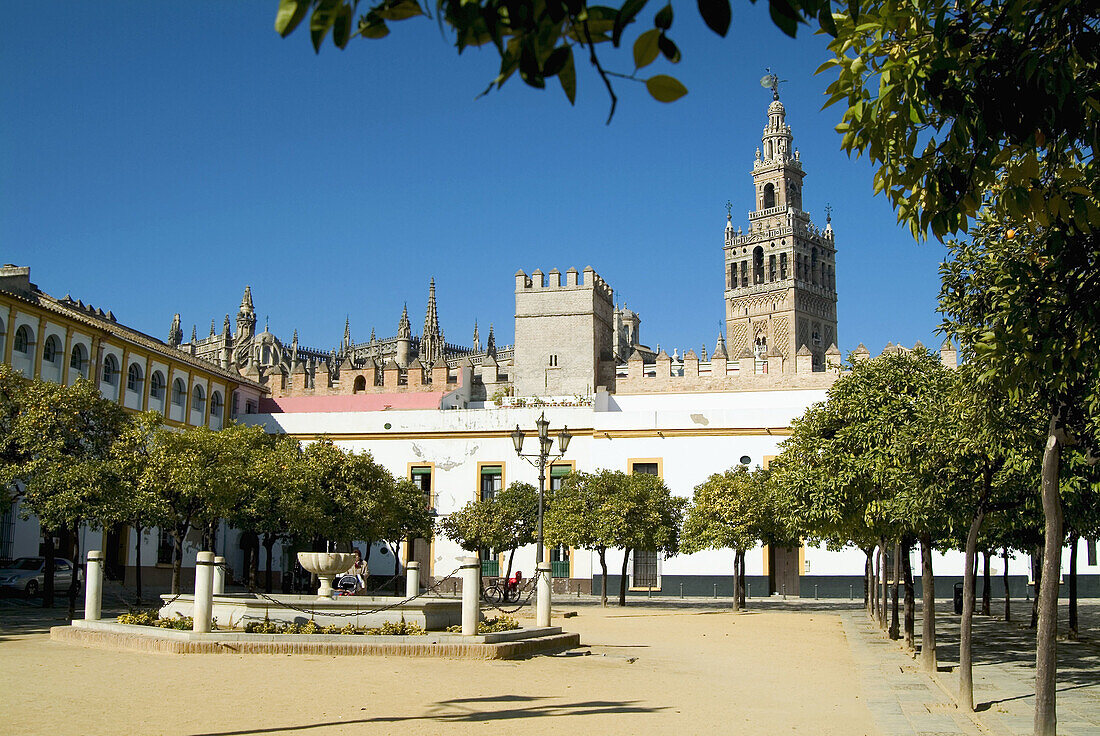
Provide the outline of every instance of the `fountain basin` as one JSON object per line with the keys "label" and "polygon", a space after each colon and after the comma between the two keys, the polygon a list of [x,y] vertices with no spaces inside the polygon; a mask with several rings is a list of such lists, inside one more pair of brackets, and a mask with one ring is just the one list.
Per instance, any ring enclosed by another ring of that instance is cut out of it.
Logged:
{"label": "fountain basin", "polygon": [[[334,599],[303,595],[273,595],[262,597],[252,593],[234,593],[213,596],[212,614],[218,626],[243,629],[246,623],[266,621],[289,623],[303,623],[312,620],[319,626],[352,624],[362,628],[380,627],[383,623],[404,621],[417,624],[429,631],[443,631],[449,626],[461,624],[461,599],[424,596],[402,603],[400,598],[383,596],[341,596]],[[177,615],[193,616],[195,598],[189,594],[174,596],[166,594],[161,596],[164,603],[160,610],[161,618],[171,618]],[[391,607],[384,611],[374,611],[384,607]]]}
{"label": "fountain basin", "polygon": [[318,598],[330,598],[333,593],[331,582],[334,576],[345,572],[351,568],[354,563],[355,558],[353,553],[307,552],[299,552],[296,557],[303,568],[317,576],[320,582],[318,593]]}

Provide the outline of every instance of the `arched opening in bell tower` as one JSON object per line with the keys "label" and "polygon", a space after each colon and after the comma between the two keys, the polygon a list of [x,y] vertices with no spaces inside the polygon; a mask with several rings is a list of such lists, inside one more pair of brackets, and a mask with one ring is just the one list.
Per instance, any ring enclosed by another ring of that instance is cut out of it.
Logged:
{"label": "arched opening in bell tower", "polygon": [[775,189],[773,184],[769,183],[765,185],[763,192],[763,209],[769,209],[775,207]]}
{"label": "arched opening in bell tower", "polygon": [[756,246],[753,251],[753,283],[756,285],[765,283],[764,262],[764,255],[762,246]]}

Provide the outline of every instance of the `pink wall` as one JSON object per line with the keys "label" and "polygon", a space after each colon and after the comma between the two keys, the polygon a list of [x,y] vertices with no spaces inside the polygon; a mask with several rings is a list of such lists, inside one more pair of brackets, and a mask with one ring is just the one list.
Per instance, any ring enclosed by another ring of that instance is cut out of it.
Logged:
{"label": "pink wall", "polygon": [[338,412],[360,412],[390,410],[438,409],[445,392],[403,392],[397,393],[286,397],[276,398],[260,398],[259,413],[315,413]]}

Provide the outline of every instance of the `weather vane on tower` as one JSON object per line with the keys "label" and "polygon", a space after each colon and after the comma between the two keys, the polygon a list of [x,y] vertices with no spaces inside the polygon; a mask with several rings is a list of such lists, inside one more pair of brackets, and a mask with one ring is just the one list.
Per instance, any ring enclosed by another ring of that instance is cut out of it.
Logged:
{"label": "weather vane on tower", "polygon": [[727,200],[726,204],[727,214],[727,218],[728,220],[732,218],[732,208],[733,206],[731,201]]}
{"label": "weather vane on tower", "polygon": [[771,89],[773,93],[773,100],[779,100],[779,94],[778,87],[780,83],[786,82],[789,80],[781,80],[771,71],[770,67],[767,67],[765,76],[761,78],[760,83],[762,87]]}

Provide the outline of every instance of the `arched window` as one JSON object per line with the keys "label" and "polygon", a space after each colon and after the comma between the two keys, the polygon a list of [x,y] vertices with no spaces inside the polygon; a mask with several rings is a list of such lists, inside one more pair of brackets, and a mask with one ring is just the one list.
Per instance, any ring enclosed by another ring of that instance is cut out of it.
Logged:
{"label": "arched window", "polygon": [[181,378],[176,378],[173,383],[171,404],[181,407],[185,407],[186,391],[185,385]]}
{"label": "arched window", "polygon": [[763,193],[763,209],[769,209],[775,207],[776,205],[775,189],[773,184],[769,183],[765,185]]}
{"label": "arched window", "polygon": [[72,349],[70,360],[70,368],[84,376],[87,360],[84,346],[77,342]]}
{"label": "arched window", "polygon": [[211,392],[210,403],[210,413],[212,417],[221,418],[223,411],[223,403],[222,394],[217,391]]}
{"label": "arched window", "polygon": [[201,385],[195,385],[193,389],[191,406],[192,412],[196,412],[201,414],[205,414],[205,394]]}
{"label": "arched window", "polygon": [[818,282],[818,255],[816,247],[812,249],[811,256],[811,266],[810,279],[812,284],[816,285]]}
{"label": "arched window", "polygon": [[780,280],[787,280],[788,276],[788,257],[787,253],[781,253],[779,261],[780,263],[779,269],[780,271]]}
{"label": "arched window", "polygon": [[768,278],[769,282],[774,282],[777,278],[777,260],[775,254],[771,254],[769,257]]}
{"label": "arched window", "polygon": [[27,325],[22,325],[17,330],[13,346],[14,351],[25,354],[29,353],[31,347],[34,343],[33,333]]}
{"label": "arched window", "polygon": [[765,281],[763,248],[760,246],[756,246],[753,251],[753,284],[763,284]]}
{"label": "arched window", "polygon": [[138,363],[131,363],[128,369],[127,390],[137,392],[141,392],[144,377],[142,369]]}
{"label": "arched window", "polygon": [[111,385],[116,385],[119,372],[118,362],[114,355],[109,354],[104,358],[102,377],[102,382]]}
{"label": "arched window", "polygon": [[353,393],[358,393],[365,390],[366,385],[365,376],[357,376],[354,381],[353,386]]}
{"label": "arched window", "polygon": [[56,336],[50,335],[46,340],[43,350],[43,361],[50,363],[60,363],[61,349],[60,344]]}
{"label": "arched window", "polygon": [[154,371],[154,372],[150,380],[150,397],[153,399],[159,400],[163,399],[163,393],[165,385],[165,380],[163,374],[159,371]]}

